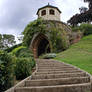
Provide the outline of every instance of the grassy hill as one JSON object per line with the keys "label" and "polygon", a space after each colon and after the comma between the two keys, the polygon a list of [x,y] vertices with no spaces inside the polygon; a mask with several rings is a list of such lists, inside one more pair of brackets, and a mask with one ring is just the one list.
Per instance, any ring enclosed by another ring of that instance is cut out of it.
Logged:
{"label": "grassy hill", "polygon": [[90,36],[87,36],[83,38],[82,39],[81,41],[73,45],[67,50],[56,55],[58,56],[54,59],[61,61],[63,61],[63,62],[71,64],[76,66],[90,73],[91,75],[92,73],[92,35],[88,35]]}

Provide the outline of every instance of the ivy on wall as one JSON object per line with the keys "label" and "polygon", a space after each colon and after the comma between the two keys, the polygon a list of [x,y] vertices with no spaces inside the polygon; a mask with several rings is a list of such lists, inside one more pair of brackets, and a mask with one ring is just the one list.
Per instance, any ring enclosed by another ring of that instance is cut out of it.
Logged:
{"label": "ivy on wall", "polygon": [[68,39],[66,31],[60,26],[57,25],[56,22],[41,20],[43,19],[38,19],[28,24],[23,33],[24,34],[23,43],[25,45],[28,47],[29,47],[33,37],[34,37],[35,34],[40,33],[41,33],[47,36],[49,41],[50,41],[51,49],[52,52],[57,52],[67,49],[69,46],[69,39]]}

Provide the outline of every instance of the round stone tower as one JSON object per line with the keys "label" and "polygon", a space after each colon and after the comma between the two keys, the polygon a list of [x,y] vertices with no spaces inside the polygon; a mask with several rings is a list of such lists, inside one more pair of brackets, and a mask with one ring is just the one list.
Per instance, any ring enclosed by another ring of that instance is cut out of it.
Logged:
{"label": "round stone tower", "polygon": [[[29,24],[28,25],[25,29],[25,33],[27,30],[27,34],[30,35],[30,38],[26,40],[25,41],[24,43],[29,46],[30,44],[30,49],[33,53],[35,58],[37,58],[42,55],[48,53],[55,53],[60,52],[68,48],[70,44],[71,36],[71,28],[66,24],[61,21],[60,18],[61,11],[56,7],[48,4],[49,5],[47,5],[43,7],[38,9],[37,13],[38,17],[38,19],[34,21],[35,23],[34,22],[32,26],[31,23]],[[28,37],[27,36],[26,34],[24,38]],[[34,28],[35,27],[37,28]]]}
{"label": "round stone tower", "polygon": [[57,7],[50,5],[49,6],[49,2],[48,5],[45,6],[41,8],[39,8],[37,12],[38,18],[41,18],[45,20],[53,20],[60,21],[60,16],[61,12]]}

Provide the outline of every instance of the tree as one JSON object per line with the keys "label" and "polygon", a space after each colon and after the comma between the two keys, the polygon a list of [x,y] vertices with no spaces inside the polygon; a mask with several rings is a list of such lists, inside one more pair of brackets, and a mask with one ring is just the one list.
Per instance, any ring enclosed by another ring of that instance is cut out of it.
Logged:
{"label": "tree", "polygon": [[79,8],[80,12],[80,14],[76,14],[67,21],[68,23],[69,24],[73,26],[78,25],[76,24],[84,22],[88,22],[92,21],[92,0],[83,0],[84,2],[88,2],[89,4],[89,9],[88,9],[85,7],[83,7]]}
{"label": "tree", "polygon": [[0,33],[0,48],[3,48],[2,36]]}
{"label": "tree", "polygon": [[80,12],[81,13],[85,13],[88,9],[85,7],[81,7],[79,8]]}
{"label": "tree", "polygon": [[10,47],[14,45],[15,45],[16,41],[15,40],[15,36],[6,34],[1,35],[0,33],[0,49],[5,49]]}
{"label": "tree", "polygon": [[92,0],[84,0],[84,2],[88,2],[89,4],[89,9],[92,9]]}
{"label": "tree", "polygon": [[20,43],[22,43],[24,35],[19,35],[17,38]]}

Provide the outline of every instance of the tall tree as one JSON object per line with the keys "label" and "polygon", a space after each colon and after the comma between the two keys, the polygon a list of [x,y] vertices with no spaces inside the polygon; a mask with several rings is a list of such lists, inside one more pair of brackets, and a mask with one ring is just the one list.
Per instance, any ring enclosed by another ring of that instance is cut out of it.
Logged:
{"label": "tall tree", "polygon": [[0,33],[0,49],[5,49],[10,47],[14,45],[15,45],[16,41],[15,40],[15,36],[6,34],[1,35]]}
{"label": "tall tree", "polygon": [[88,2],[89,4],[89,9],[88,10],[85,8],[82,7],[78,10],[80,10],[80,14],[77,14],[72,17],[67,21],[68,23],[69,24],[73,26],[77,25],[78,23],[87,22],[91,22],[92,20],[92,0],[83,0],[84,2]]}
{"label": "tall tree", "polygon": [[84,0],[84,2],[88,2],[89,4],[89,9],[92,9],[92,0]]}

